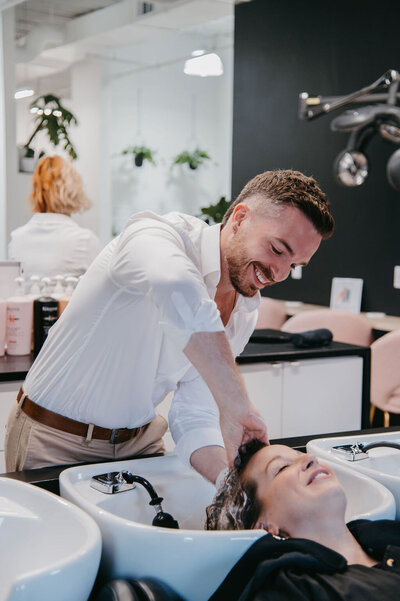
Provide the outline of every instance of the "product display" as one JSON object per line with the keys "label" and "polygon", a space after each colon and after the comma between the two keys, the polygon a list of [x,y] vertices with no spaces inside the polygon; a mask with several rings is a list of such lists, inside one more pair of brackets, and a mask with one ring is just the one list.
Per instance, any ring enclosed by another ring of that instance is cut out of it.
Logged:
{"label": "product display", "polygon": [[24,290],[25,283],[22,277],[15,278],[16,286],[16,291],[14,296],[7,299],[7,327],[6,332],[7,354],[12,355],[26,355],[31,353],[31,343],[32,321],[33,317],[32,306],[33,302],[32,299],[25,295]]}

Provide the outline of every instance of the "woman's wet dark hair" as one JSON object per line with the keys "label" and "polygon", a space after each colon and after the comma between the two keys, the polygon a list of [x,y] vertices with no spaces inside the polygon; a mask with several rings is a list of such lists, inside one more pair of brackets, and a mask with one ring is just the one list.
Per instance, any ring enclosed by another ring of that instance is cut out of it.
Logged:
{"label": "woman's wet dark hair", "polygon": [[235,458],[233,467],[229,469],[220,488],[217,492],[212,504],[206,508],[206,530],[232,530],[251,529],[256,523],[261,510],[261,506],[257,496],[257,483],[253,481],[247,481],[243,478],[243,474],[251,458],[259,451],[267,445],[257,439],[253,439],[239,448],[237,457]]}

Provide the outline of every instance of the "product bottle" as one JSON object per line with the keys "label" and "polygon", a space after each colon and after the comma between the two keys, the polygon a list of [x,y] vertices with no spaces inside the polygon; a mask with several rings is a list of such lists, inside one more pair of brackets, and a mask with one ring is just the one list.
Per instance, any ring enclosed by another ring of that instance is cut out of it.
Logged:
{"label": "product bottle", "polygon": [[0,357],[4,356],[5,352],[6,338],[7,310],[7,303],[5,299],[1,298],[0,301]]}
{"label": "product bottle", "polygon": [[55,282],[55,286],[53,291],[50,295],[57,300],[64,297],[65,296],[64,285],[63,287],[64,276],[62,275],[56,275],[54,278]]}
{"label": "product bottle", "polygon": [[28,296],[32,298],[33,300],[40,296],[41,296],[41,291],[39,283],[40,279],[40,277],[36,275],[31,275],[30,280],[31,284],[30,289]]}
{"label": "product bottle", "polygon": [[58,301],[49,295],[50,278],[43,277],[42,280],[43,285],[42,294],[39,298],[35,299],[33,304],[34,324],[34,351],[36,355],[39,352],[47,336],[51,326],[54,324],[58,317]]}
{"label": "product bottle", "polygon": [[32,310],[32,299],[25,295],[24,290],[25,285],[23,276],[15,278],[16,286],[15,295],[7,299],[7,325],[6,332],[7,354],[12,355],[26,355],[31,353],[31,337],[33,313]]}
{"label": "product bottle", "polygon": [[60,316],[65,309],[68,304],[70,299],[77,284],[78,278],[74,276],[69,276],[65,278],[66,287],[64,295],[58,299],[58,315]]}

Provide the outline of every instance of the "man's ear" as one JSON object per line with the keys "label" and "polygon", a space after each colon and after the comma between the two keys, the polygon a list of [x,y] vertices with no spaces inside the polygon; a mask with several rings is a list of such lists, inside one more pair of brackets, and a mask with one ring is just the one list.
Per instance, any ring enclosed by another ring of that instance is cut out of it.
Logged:
{"label": "man's ear", "polygon": [[238,228],[244,219],[245,220],[248,216],[250,208],[247,205],[243,203],[239,203],[235,208],[232,214],[232,223],[234,227],[236,225]]}

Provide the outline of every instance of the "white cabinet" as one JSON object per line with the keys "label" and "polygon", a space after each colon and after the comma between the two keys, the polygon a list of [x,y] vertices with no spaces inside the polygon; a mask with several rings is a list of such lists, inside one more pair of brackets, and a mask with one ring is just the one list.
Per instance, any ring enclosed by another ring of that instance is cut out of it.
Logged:
{"label": "white cabinet", "polygon": [[283,375],[282,363],[268,363],[261,362],[255,363],[240,364],[239,368],[245,383],[250,399],[256,408],[265,419],[268,427],[268,434],[270,438],[279,438],[281,435],[282,411]]}
{"label": "white cabinet", "polygon": [[363,370],[363,358],[358,356],[340,356],[273,363],[264,362],[239,364],[239,369],[243,376],[251,400],[266,421],[270,438],[289,437],[359,429],[361,428]]}
{"label": "white cabinet", "polygon": [[0,382],[0,473],[4,473],[5,471],[4,449],[5,429],[9,413],[13,404],[16,402],[16,397],[22,383],[21,381],[11,381],[9,382]]}

